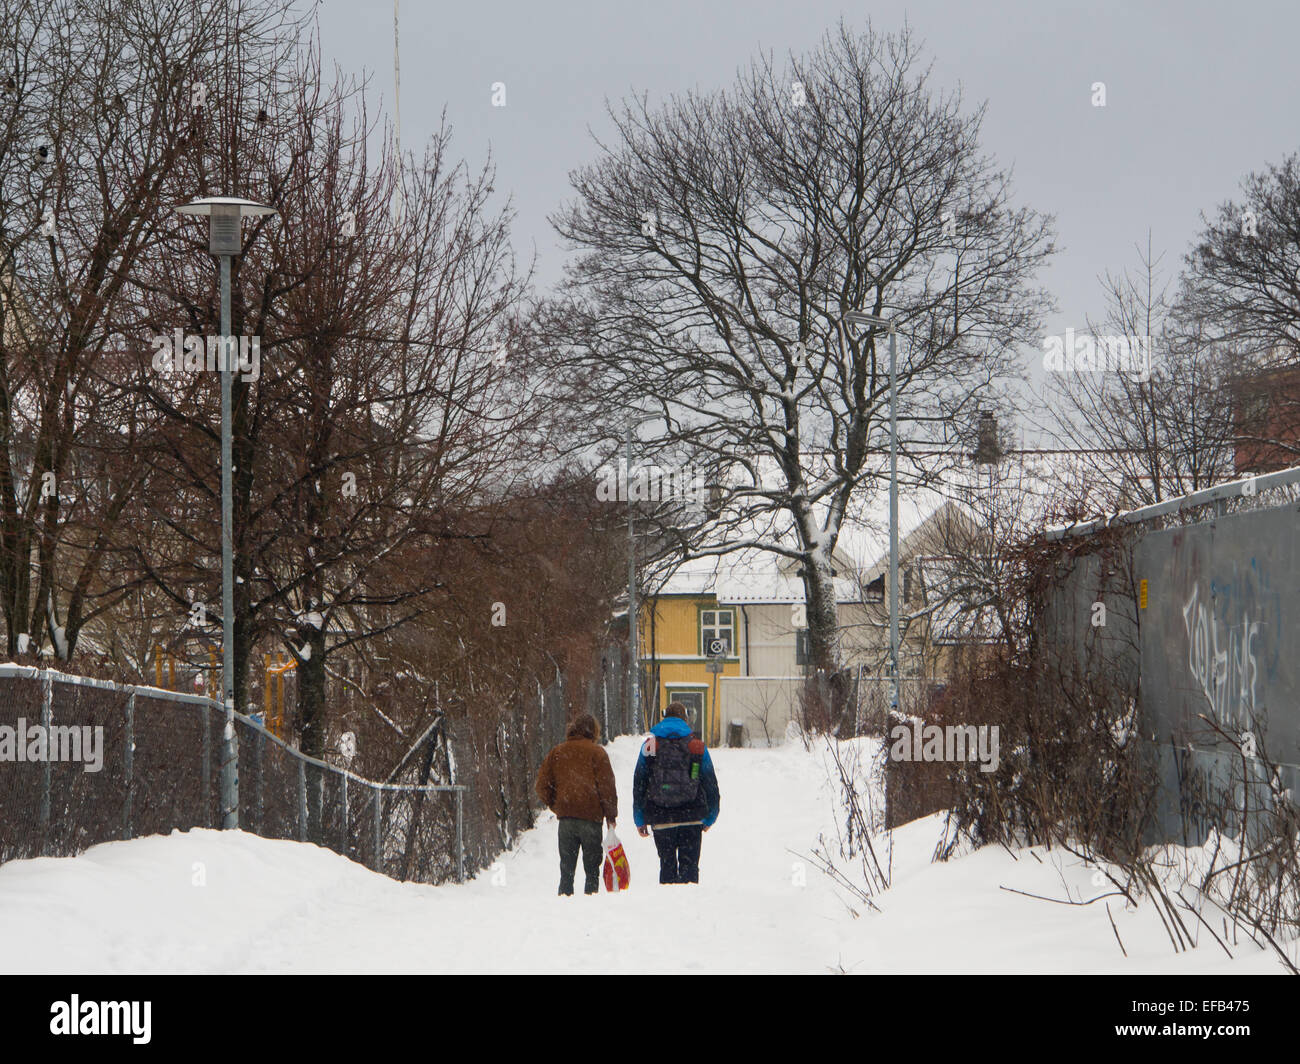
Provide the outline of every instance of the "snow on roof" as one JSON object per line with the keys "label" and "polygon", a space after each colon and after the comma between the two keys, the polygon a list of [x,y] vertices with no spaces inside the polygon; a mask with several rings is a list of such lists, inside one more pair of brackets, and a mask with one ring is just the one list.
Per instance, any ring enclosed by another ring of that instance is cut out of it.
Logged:
{"label": "snow on roof", "polygon": [[[661,589],[660,594],[714,595],[721,604],[769,603],[800,603],[804,601],[804,584],[797,574],[798,562],[770,552],[756,549],[745,549],[722,555],[690,559],[679,564]],[[837,598],[842,602],[858,601],[859,596],[856,581],[851,578],[836,577]]]}
{"label": "snow on roof", "polygon": [[[1100,512],[1113,505],[1114,468],[1106,479],[1097,476],[1105,464],[1113,464],[1117,456],[1101,452],[1024,451],[1007,455],[993,472],[958,454],[934,456],[933,465],[949,464],[937,477],[930,471],[931,484],[921,486],[922,460],[899,458],[899,553],[909,554],[909,539],[932,527],[944,512],[978,522],[979,503],[999,493],[998,510],[1011,510],[1011,527],[1027,532],[1041,524],[1064,503],[1081,502]],[[659,591],[664,594],[714,594],[720,603],[803,603],[804,589],[796,560],[754,547],[681,562]],[[873,484],[855,499],[841,526],[835,550],[837,600],[841,602],[861,601],[861,586],[876,578],[887,564],[889,549],[888,455],[882,455],[873,464]],[[765,537],[795,550],[798,542],[792,525],[769,516],[763,518]],[[760,532],[758,523],[732,532],[735,539]]]}

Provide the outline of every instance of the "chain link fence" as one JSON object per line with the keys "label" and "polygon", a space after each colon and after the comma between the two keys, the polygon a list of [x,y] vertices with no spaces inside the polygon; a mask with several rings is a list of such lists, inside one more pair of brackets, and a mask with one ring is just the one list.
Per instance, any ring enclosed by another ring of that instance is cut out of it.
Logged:
{"label": "chain link fence", "polygon": [[466,859],[472,872],[488,867],[499,853],[509,848],[516,838],[534,825],[539,806],[533,789],[538,769],[551,748],[564,740],[569,713],[589,712],[600,725],[602,741],[640,732],[640,723],[633,719],[626,667],[626,649],[612,645],[596,655],[591,670],[580,680],[568,680],[558,671],[550,684],[517,697],[507,713],[475,712],[470,704],[448,706],[447,741],[454,777],[474,780],[474,799],[465,806]]}
{"label": "chain link fence", "polygon": [[[0,862],[38,856],[73,856],[97,843],[220,825],[220,771],[224,709],[213,699],[151,688],[130,687],[23,666],[0,665]],[[432,882],[464,878],[463,785],[376,783],[299,753],[243,714],[235,714],[240,827],[260,836],[316,843],[395,878]]]}
{"label": "chain link fence", "polygon": [[[315,843],[395,878],[435,883],[461,879],[488,865],[534,824],[539,807],[532,790],[537,771],[550,748],[564,740],[569,711],[592,713],[606,739],[640,731],[632,713],[624,648],[612,646],[598,653],[589,672],[572,684],[558,672],[550,684],[518,697],[505,714],[467,700],[451,700],[438,727],[429,728],[430,746],[399,778],[421,782],[374,782],[300,753],[243,714],[234,714],[240,829],[265,837]],[[133,687],[31,667],[0,664],[0,862],[39,856],[73,856],[98,843],[222,825],[221,790],[224,708],[208,697],[145,687]],[[430,775],[454,782],[428,783]]]}

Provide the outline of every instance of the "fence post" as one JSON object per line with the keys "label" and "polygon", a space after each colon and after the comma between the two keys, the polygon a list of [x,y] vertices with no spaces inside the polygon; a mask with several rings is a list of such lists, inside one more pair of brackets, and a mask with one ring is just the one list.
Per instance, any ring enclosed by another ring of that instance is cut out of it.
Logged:
{"label": "fence post", "polygon": [[255,731],[257,746],[257,759],[256,808],[259,835],[265,831],[264,811],[264,787],[266,744],[265,733],[260,730]]}
{"label": "fence post", "polygon": [[854,688],[854,725],[853,736],[858,737],[864,733],[864,725],[861,696],[862,677],[864,665],[859,664],[856,670]]}
{"label": "fence post", "polygon": [[[47,757],[44,762],[42,780],[42,789],[39,816],[42,855],[47,855],[50,848],[49,831],[51,815],[52,760]],[[42,724],[46,737],[50,734],[52,722],[52,677],[48,669],[42,671]]]}
{"label": "fence post", "polygon": [[[637,722],[633,720],[633,714],[630,685],[625,689],[621,681],[618,686],[618,696],[620,703],[620,714],[626,734],[633,734],[640,730]],[[622,676],[628,668],[622,648],[616,648],[618,675]]]}
{"label": "fence post", "polygon": [[201,796],[206,814],[205,819],[207,827],[213,828],[211,784],[211,737],[210,733],[211,725],[210,708],[207,704],[203,704],[198,707],[202,718],[203,732],[201,754],[201,771],[202,775]]}
{"label": "fence post", "polygon": [[463,883],[465,878],[463,831],[463,798],[464,788],[460,787],[455,791],[456,814],[456,842],[457,864],[457,883]]}
{"label": "fence post", "polygon": [[612,738],[609,733],[608,692],[608,675],[607,671],[602,671],[602,725],[604,734],[607,741]]}
{"label": "fence post", "polygon": [[124,752],[125,798],[123,816],[122,839],[127,840],[132,837],[132,813],[134,785],[133,779],[134,716],[135,694],[133,690],[128,697],[125,709],[125,748]]}
{"label": "fence post", "polygon": [[348,856],[348,832],[349,816],[348,793],[348,777],[345,772],[342,776],[342,805],[341,852],[343,856]]}
{"label": "fence post", "polygon": [[238,740],[235,730],[233,711],[228,711],[222,726],[221,823],[223,829],[238,830],[240,826],[239,815]]}
{"label": "fence post", "polygon": [[306,790],[306,763],[301,757],[297,759],[298,767],[298,795],[299,817],[299,838],[301,842],[307,842],[307,813]]}
{"label": "fence post", "polygon": [[383,868],[382,851],[382,810],[383,788],[375,787],[373,811],[373,848],[374,870],[382,873]]}

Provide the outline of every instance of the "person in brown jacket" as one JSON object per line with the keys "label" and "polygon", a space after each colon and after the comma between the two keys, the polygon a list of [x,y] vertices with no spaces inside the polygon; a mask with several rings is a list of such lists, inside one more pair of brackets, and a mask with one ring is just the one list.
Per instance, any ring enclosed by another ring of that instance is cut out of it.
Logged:
{"label": "person in brown jacket", "polygon": [[578,854],[581,848],[585,874],[585,894],[597,894],[603,853],[601,823],[602,817],[614,828],[617,814],[617,797],[614,773],[606,751],[596,742],[599,730],[596,720],[589,714],[582,714],[569,724],[566,741],[550,751],[540,768],[535,787],[538,797],[559,819],[560,895],[573,895]]}

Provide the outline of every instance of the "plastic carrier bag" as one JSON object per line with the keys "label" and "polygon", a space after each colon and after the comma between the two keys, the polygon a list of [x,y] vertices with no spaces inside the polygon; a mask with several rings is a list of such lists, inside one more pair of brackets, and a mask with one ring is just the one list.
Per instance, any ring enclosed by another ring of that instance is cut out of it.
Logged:
{"label": "plastic carrier bag", "polygon": [[630,867],[624,848],[612,827],[607,830],[604,839],[605,858],[603,868],[604,888],[611,893],[626,890],[630,882]]}

